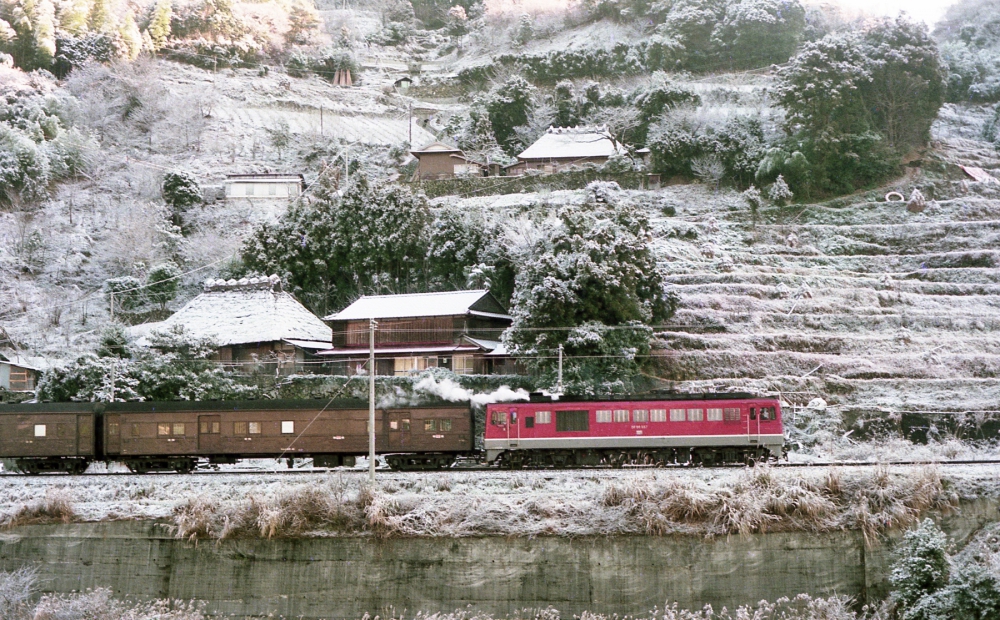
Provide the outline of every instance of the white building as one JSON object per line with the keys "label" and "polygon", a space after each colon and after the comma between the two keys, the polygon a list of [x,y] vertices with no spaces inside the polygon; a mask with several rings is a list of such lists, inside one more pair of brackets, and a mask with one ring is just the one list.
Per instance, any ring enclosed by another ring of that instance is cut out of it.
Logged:
{"label": "white building", "polygon": [[224,186],[226,199],[292,200],[302,193],[304,182],[303,175],[287,174],[234,174],[227,176]]}

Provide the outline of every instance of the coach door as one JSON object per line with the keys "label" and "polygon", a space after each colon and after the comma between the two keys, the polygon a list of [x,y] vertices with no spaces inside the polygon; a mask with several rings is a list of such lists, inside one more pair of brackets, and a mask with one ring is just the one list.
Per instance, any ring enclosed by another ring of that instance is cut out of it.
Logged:
{"label": "coach door", "polygon": [[105,420],[106,430],[105,435],[106,439],[105,444],[105,450],[107,454],[119,454],[121,450],[121,439],[120,418],[120,414],[107,414]]}
{"label": "coach door", "polygon": [[509,422],[507,426],[507,432],[508,448],[517,448],[519,444],[520,434],[520,423],[518,411],[511,407],[509,417]]}
{"label": "coach door", "polygon": [[409,411],[390,411],[389,416],[389,450],[394,451],[403,451],[412,449],[411,430],[411,415]]}
{"label": "coach door", "polygon": [[749,409],[749,414],[747,424],[748,441],[752,444],[757,444],[760,440],[760,414],[759,407],[751,406]]}
{"label": "coach door", "polygon": [[215,415],[207,415],[198,417],[199,423],[199,451],[203,453],[214,453],[218,451],[220,446],[221,426],[221,416]]}

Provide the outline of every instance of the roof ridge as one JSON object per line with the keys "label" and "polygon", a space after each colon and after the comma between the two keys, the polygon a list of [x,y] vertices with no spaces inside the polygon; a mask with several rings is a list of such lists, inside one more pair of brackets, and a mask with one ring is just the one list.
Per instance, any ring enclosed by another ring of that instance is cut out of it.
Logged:
{"label": "roof ridge", "polygon": [[465,293],[488,293],[489,291],[485,289],[468,289],[470,290],[433,292],[413,293],[385,294],[386,295],[362,295],[359,299],[396,298],[406,296],[411,297],[418,296],[451,295]]}

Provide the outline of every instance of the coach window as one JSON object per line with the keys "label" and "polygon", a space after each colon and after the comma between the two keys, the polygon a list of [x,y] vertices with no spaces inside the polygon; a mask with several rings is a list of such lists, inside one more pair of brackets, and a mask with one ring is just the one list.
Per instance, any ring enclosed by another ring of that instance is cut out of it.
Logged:
{"label": "coach window", "polygon": [[612,420],[612,410],[596,410],[596,423],[610,423]]}
{"label": "coach window", "polygon": [[281,421],[281,434],[294,434],[294,421]]}
{"label": "coach window", "polygon": [[724,421],[729,422],[739,422],[741,418],[740,412],[740,408],[724,408]]}
{"label": "coach window", "polygon": [[46,437],[47,433],[47,428],[45,424],[34,424],[34,437]]}
{"label": "coach window", "polygon": [[709,421],[723,421],[723,408],[707,408],[707,418],[705,418]]}
{"label": "coach window", "polygon": [[648,410],[634,410],[632,414],[633,416],[633,421],[637,423],[644,423],[648,422]]}
{"label": "coach window", "polygon": [[248,430],[249,434],[261,434],[262,426],[261,422],[248,422]]}
{"label": "coach window", "polygon": [[665,422],[667,419],[667,411],[664,409],[653,409],[650,413],[650,422]]}
{"label": "coach window", "polygon": [[547,424],[551,423],[551,411],[537,411],[535,417],[535,424]]}
{"label": "coach window", "polygon": [[686,420],[686,414],[684,409],[670,409],[670,422],[680,422]]}
{"label": "coach window", "polygon": [[185,423],[173,423],[172,434],[176,436],[181,436],[185,435]]}
{"label": "coach window", "polygon": [[115,437],[119,435],[119,422],[108,422],[108,435],[111,437]]}
{"label": "coach window", "polygon": [[424,419],[424,432],[433,432],[437,430],[437,420],[433,419]]}
{"label": "coach window", "polygon": [[157,436],[169,436],[171,431],[171,425],[168,423],[157,423]]}
{"label": "coach window", "polygon": [[507,420],[505,411],[492,411],[491,424],[500,426],[505,425]]}
{"label": "coach window", "polygon": [[439,427],[440,431],[445,432],[452,430],[452,419],[441,419],[439,422]]}
{"label": "coach window", "polygon": [[613,414],[615,422],[629,422],[629,410],[614,410]]}
{"label": "coach window", "polygon": [[688,421],[694,422],[703,420],[703,410],[699,408],[700,409],[687,409]]}
{"label": "coach window", "polygon": [[237,436],[244,436],[248,434],[248,422],[242,421],[238,421],[233,423],[233,434]]}
{"label": "coach window", "polygon": [[403,431],[409,432],[411,430],[410,423],[410,419],[401,419],[400,422],[400,430]]}

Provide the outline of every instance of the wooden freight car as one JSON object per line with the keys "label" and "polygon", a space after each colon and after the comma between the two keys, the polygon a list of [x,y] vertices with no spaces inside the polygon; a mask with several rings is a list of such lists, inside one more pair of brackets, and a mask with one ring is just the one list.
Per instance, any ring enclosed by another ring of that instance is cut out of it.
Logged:
{"label": "wooden freight car", "polygon": [[95,457],[95,429],[96,417],[90,406],[74,403],[45,403],[30,405],[5,405],[0,408],[0,457],[14,460],[19,471],[32,474],[51,472],[82,473]]}

